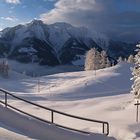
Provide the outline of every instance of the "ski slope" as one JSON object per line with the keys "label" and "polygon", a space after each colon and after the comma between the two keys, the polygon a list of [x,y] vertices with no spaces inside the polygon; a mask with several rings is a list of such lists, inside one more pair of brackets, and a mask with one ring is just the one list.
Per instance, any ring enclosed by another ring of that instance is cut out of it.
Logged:
{"label": "ski slope", "polygon": [[[132,77],[130,67],[133,65],[125,63],[123,63],[113,67],[100,70],[96,71],[92,71],[84,72],[86,71],[76,72],[71,72],[49,75],[33,78],[12,71],[8,79],[0,79],[0,87],[11,91],[15,94],[26,99],[31,101],[42,105],[48,107],[71,114],[88,118],[106,121],[110,123],[110,136],[118,140],[140,140],[140,125],[135,122],[135,107],[134,105],[135,101],[130,93],[132,82],[130,79]],[[83,130],[99,133],[101,127],[95,124],[88,123],[72,120],[72,119],[59,116],[55,115],[55,121],[68,126]],[[17,101],[10,99],[10,103],[15,106],[21,109],[25,110],[42,118],[49,119],[49,113],[34,107],[22,102]],[[98,137],[94,140],[100,140]]]}

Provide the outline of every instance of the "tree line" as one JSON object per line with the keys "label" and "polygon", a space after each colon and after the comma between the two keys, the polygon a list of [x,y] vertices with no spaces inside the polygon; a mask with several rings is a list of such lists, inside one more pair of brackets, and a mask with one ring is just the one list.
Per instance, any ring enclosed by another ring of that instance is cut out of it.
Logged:
{"label": "tree line", "polygon": [[[113,65],[114,65],[109,59],[105,51],[103,51],[99,52],[96,48],[91,48],[86,54],[85,62],[85,66],[84,66],[86,71],[91,70],[96,70],[101,69],[112,66]],[[127,58],[129,59],[124,59],[121,57],[118,58],[117,62],[120,63],[124,61],[130,63],[134,63],[134,57],[135,56],[131,55]]]}

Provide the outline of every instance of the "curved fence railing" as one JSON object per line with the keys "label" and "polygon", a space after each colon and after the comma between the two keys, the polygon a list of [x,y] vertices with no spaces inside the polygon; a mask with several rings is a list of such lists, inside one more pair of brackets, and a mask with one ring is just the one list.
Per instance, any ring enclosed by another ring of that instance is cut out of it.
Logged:
{"label": "curved fence railing", "polygon": [[[62,116],[62,115],[65,116],[80,120],[87,121],[92,123],[95,122],[93,123],[98,123],[102,125],[102,132],[100,133],[107,135],[109,134],[109,123],[104,121],[95,120],[81,117],[69,114],[62,112],[49,108],[46,107],[38,104],[34,103],[22,98],[15,95],[6,90],[2,89],[0,89],[1,94],[0,95],[4,94],[4,100],[1,100],[0,98],[0,103],[4,104],[6,108],[7,107],[8,107],[17,111],[31,117],[46,123],[50,123],[54,124],[59,127],[60,127],[74,131],[81,132],[81,133],[90,134],[91,132],[84,131],[72,128],[55,123],[55,121],[54,114],[58,114]],[[26,112],[9,104],[8,101],[10,96],[15,99],[22,101],[29,104],[40,108],[51,112],[51,121],[46,120],[39,117]]]}

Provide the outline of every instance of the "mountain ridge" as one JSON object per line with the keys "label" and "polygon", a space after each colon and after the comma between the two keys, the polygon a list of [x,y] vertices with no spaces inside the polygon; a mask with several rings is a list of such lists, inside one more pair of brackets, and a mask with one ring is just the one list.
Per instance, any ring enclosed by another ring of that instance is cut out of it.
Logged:
{"label": "mountain ridge", "polygon": [[[69,64],[78,59],[79,59],[78,55],[84,55],[90,48],[94,47],[98,49],[99,51],[106,50],[109,56],[113,57],[116,60],[119,55],[123,54],[123,57],[128,57],[126,53],[130,53],[134,50],[123,52],[125,53],[120,53],[116,56],[117,52],[115,52],[116,53],[112,55],[112,51],[114,53],[114,48],[113,49],[110,45],[110,41],[112,41],[104,35],[88,29],[89,28],[81,27],[75,27],[70,24],[62,22],[58,22],[53,24],[48,25],[43,23],[41,20],[34,20],[24,25],[18,25],[14,27],[8,28],[5,29],[1,31],[0,42],[0,53],[1,57],[6,55],[10,58],[15,59],[20,61],[24,61],[25,58],[27,63],[28,62],[35,61],[45,65],[50,65]],[[120,50],[125,50],[121,48],[125,47],[121,44]],[[115,46],[115,43],[119,46],[117,42],[113,42],[113,46]],[[29,52],[26,50],[30,50]]]}

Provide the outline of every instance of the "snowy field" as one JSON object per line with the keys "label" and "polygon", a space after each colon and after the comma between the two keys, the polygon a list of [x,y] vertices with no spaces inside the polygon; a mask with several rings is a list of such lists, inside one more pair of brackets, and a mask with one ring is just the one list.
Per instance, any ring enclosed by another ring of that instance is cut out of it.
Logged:
{"label": "snowy field", "polygon": [[27,63],[21,63],[16,61],[10,60],[8,60],[9,64],[11,69],[19,73],[28,75],[33,76],[37,76],[48,75],[58,73],[70,72],[83,70],[83,68],[81,67],[76,66],[78,65],[62,65],[54,67],[47,66],[43,65],[45,66],[41,66],[36,63],[31,64],[29,63],[25,64]]}
{"label": "snowy field", "polygon": [[[130,93],[132,82],[130,79],[132,77],[130,69],[131,65],[123,63],[110,68],[108,68],[96,71],[90,71],[72,72],[62,73],[44,76],[33,78],[17,72],[11,69],[9,78],[7,79],[0,78],[0,87],[8,90],[19,96],[28,100],[44,106],[71,114],[88,118],[105,121],[109,122],[110,126],[110,137],[113,137],[117,140],[140,140],[140,124],[135,122],[135,118],[136,108],[134,105],[135,102],[132,95]],[[80,121],[75,120],[61,116],[55,115],[55,122],[63,124],[82,130],[94,132],[101,132],[101,126],[95,123],[88,123]],[[11,128],[13,127],[12,123],[10,126],[4,123],[4,118],[0,117],[0,139],[9,140],[9,136],[13,138],[13,140],[22,139],[30,139],[26,135],[25,130],[19,132],[18,130]],[[37,115],[42,118],[50,120],[50,113],[40,109],[19,101],[15,101],[14,99],[10,99],[8,102],[14,106],[29,112],[30,113]],[[101,140],[114,140],[113,138],[105,138],[101,137]],[[100,140],[99,137],[95,136],[96,140]],[[5,112],[10,113],[6,109]],[[31,140],[33,138],[29,136]],[[2,106],[0,110],[1,111]]]}

